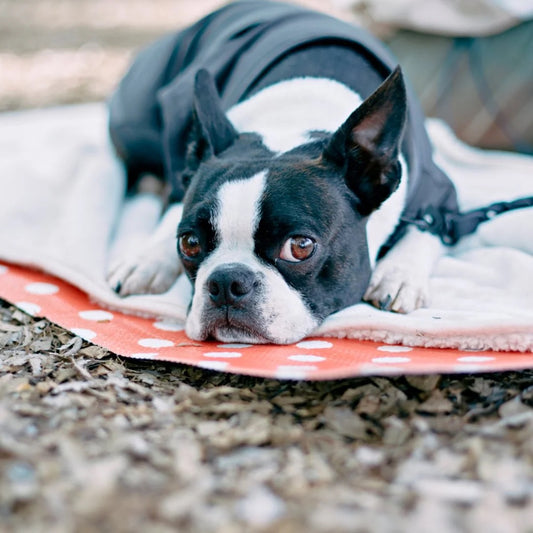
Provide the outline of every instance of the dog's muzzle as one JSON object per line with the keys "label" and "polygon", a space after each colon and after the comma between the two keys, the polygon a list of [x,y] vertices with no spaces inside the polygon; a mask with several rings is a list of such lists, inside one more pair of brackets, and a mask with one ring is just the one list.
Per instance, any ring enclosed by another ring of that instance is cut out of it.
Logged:
{"label": "dog's muzzle", "polygon": [[202,318],[206,333],[220,340],[233,341],[262,342],[266,341],[263,330],[264,325],[260,317],[259,304],[263,290],[261,274],[253,271],[248,266],[238,263],[231,263],[219,266],[209,275],[205,283],[206,300]]}

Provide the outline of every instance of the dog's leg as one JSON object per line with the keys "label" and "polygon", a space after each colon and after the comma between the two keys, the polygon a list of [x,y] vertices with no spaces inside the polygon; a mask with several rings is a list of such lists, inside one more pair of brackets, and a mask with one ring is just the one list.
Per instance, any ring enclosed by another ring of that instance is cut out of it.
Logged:
{"label": "dog's leg", "polygon": [[438,237],[414,227],[410,227],[405,235],[377,264],[372,275],[369,286],[365,294],[364,299],[380,309],[402,313],[408,313],[418,308],[427,306],[429,294],[429,278],[437,260],[444,253],[444,246]]}
{"label": "dog's leg", "polygon": [[140,249],[116,261],[110,270],[107,279],[112,289],[122,296],[147,293],[156,294],[165,292],[173,285],[182,269],[177,250],[176,234],[182,211],[182,204],[174,204],[169,207],[162,217],[155,231],[148,239]]}

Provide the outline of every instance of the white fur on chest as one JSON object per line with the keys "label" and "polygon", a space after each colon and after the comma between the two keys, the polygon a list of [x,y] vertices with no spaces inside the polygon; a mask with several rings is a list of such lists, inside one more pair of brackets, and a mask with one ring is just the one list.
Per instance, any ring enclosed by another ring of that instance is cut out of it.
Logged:
{"label": "white fur on chest", "polygon": [[228,113],[228,117],[238,131],[257,132],[262,136],[264,144],[274,152],[285,152],[309,141],[308,132],[315,130],[334,132],[344,122],[351,112],[361,104],[362,100],[360,96],[342,84],[331,79],[304,77],[280,82],[264,89],[249,99],[231,108]]}
{"label": "white fur on chest", "polygon": [[[311,140],[309,134],[313,131],[321,131],[334,132],[362,102],[361,96],[344,85],[331,79],[322,78],[302,77],[280,82],[264,89],[249,99],[238,104],[229,110],[228,117],[238,131],[255,132],[261,135],[264,143],[269,149],[277,153],[283,153]],[[371,215],[367,227],[367,237],[372,267],[379,249],[396,227],[405,203],[407,167],[402,157],[402,179],[398,190],[387,199],[378,210]]]}

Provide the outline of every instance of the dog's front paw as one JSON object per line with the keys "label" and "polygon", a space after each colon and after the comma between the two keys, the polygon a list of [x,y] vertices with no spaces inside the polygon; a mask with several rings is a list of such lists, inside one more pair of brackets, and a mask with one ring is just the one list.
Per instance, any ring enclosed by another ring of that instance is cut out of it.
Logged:
{"label": "dog's front paw", "polygon": [[159,294],[168,291],[174,283],[181,271],[181,264],[176,250],[169,250],[162,242],[140,253],[131,255],[116,261],[110,270],[107,279],[111,288],[121,296],[137,294]]}
{"label": "dog's front paw", "polygon": [[365,294],[364,299],[379,309],[401,313],[409,313],[419,308],[427,306],[429,293],[427,277],[421,275],[414,269],[404,266],[395,265],[387,261],[378,264],[373,274],[368,288]]}

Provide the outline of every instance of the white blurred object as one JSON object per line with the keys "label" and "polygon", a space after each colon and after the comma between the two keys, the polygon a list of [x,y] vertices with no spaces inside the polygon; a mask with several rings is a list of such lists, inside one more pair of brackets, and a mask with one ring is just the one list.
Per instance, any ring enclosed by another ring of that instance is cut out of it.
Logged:
{"label": "white blurred object", "polygon": [[400,28],[412,29],[428,33],[455,36],[480,36],[498,33],[533,17],[533,0],[357,0],[352,4],[355,8],[364,9],[369,17],[375,22],[389,25]]}
{"label": "white blurred object", "polygon": [[523,20],[528,20],[533,17],[533,1],[529,0],[493,0],[494,4],[501,6],[505,10],[519,18]]}

